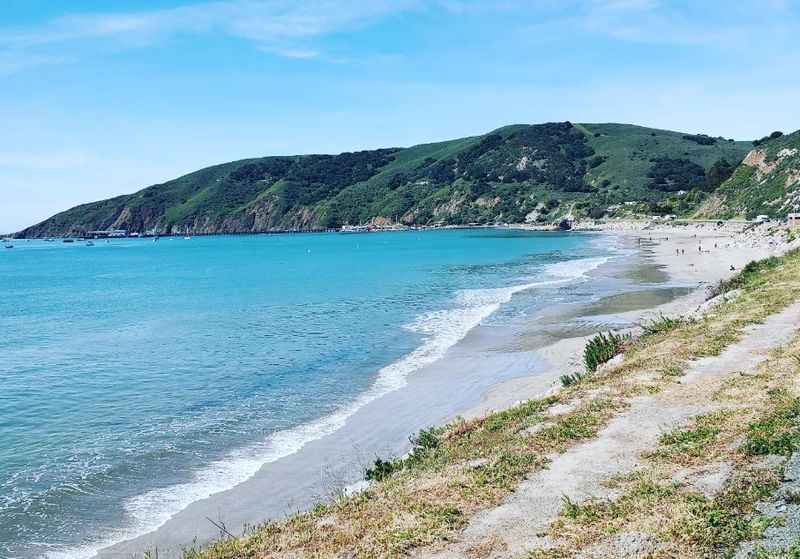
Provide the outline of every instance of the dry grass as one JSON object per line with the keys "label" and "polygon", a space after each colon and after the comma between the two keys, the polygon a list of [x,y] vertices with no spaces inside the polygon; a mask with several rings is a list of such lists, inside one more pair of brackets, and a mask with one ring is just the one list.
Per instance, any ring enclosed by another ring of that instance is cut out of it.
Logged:
{"label": "dry grass", "polygon": [[[800,339],[798,334],[785,348],[775,352],[755,373],[721,381],[708,398],[723,407],[717,411],[695,417],[685,425],[662,435],[658,447],[643,456],[644,465],[632,473],[611,480],[607,485],[619,496],[610,500],[593,500],[565,507],[563,513],[550,527],[550,536],[558,542],[555,548],[537,551],[530,556],[543,559],[561,557],[569,550],[571,557],[578,550],[598,549],[620,533],[644,533],[650,535],[654,544],[647,557],[683,557],[687,558],[726,557],[743,541],[758,539],[773,520],[761,515],[755,507],[756,503],[770,496],[780,482],[780,472],[765,455],[787,455],[800,448],[800,391],[797,386]],[[725,472],[730,472],[715,491],[704,491],[702,479]]]}
{"label": "dry grass", "polygon": [[593,399],[571,412],[547,421],[538,432],[528,432],[529,428],[545,421],[544,412],[559,399],[552,397],[533,401],[478,420],[455,423],[442,433],[438,444],[358,495],[339,499],[282,522],[270,523],[256,528],[245,538],[221,540],[202,550],[188,550],[186,556],[193,558],[292,557],[337,557],[346,552],[358,557],[387,557],[400,555],[414,548],[447,541],[479,510],[499,503],[527,474],[544,466],[550,453],[563,451],[580,441],[593,437],[624,404],[612,399]]}
{"label": "dry grass", "polygon": [[[627,407],[630,396],[659,392],[685,370],[691,359],[716,354],[741,337],[744,327],[760,321],[800,297],[800,255],[791,254],[769,268],[749,275],[738,300],[722,304],[704,319],[654,331],[633,343],[618,366],[600,368],[595,374],[562,390],[560,395],[532,401],[477,420],[457,422],[437,431],[437,445],[417,451],[413,460],[393,463],[392,471],[362,493],[321,504],[309,512],[253,528],[244,537],[219,540],[202,549],[186,550],[187,559],[394,557],[405,555],[415,548],[439,546],[453,539],[478,511],[497,505],[528,475],[546,466],[549,456],[595,436],[618,413]],[[736,417],[724,415],[699,418],[685,431],[668,435],[650,457],[651,469],[630,479],[616,481],[621,497],[613,502],[591,502],[565,507],[570,513],[556,522],[554,535],[572,545],[585,546],[601,540],[609,534],[634,526],[676,540],[676,549],[700,549],[708,537],[692,519],[713,513],[719,505],[686,498],[685,489],[671,481],[670,472],[675,468],[700,464],[706,455],[700,449],[715,449],[707,455],[715,460],[727,456],[725,448],[739,432],[730,431],[749,419],[761,401],[751,396],[758,391],[741,390],[739,385],[719,388],[718,401],[747,399],[754,407],[736,408]],[[573,411],[551,417],[545,412],[556,403],[571,403]],[[764,373],[763,377],[750,378],[746,381],[760,387],[777,376]],[[545,552],[556,558],[564,550],[554,549]],[[733,457],[744,467],[746,458],[738,454]],[[740,506],[743,515],[749,510],[746,503]],[[477,556],[490,550],[476,549]]]}

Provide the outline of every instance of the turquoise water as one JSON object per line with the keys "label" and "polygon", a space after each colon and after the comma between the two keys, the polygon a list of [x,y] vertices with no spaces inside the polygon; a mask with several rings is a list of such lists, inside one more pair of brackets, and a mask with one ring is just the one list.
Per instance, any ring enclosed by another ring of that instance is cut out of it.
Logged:
{"label": "turquoise water", "polygon": [[593,236],[497,230],[450,230],[356,235],[326,234],[218,237],[97,241],[95,246],[30,241],[0,253],[0,329],[2,336],[0,379],[0,557],[87,557],[100,547],[156,527],[187,504],[245,480],[264,463],[300,449],[304,443],[337,429],[361,405],[402,386],[409,374],[440,357],[476,325],[510,309],[546,303],[536,288],[568,284],[602,261],[612,250]]}

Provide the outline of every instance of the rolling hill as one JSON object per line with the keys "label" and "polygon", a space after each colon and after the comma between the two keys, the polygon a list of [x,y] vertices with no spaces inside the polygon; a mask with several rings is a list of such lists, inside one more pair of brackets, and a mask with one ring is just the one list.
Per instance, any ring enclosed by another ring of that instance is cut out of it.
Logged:
{"label": "rolling hill", "polygon": [[258,232],[289,229],[314,230],[368,222],[399,221],[406,224],[523,222],[550,223],[569,213],[599,217],[627,202],[647,211],[665,213],[693,210],[710,199],[752,148],[752,143],[622,124],[574,124],[565,122],[503,127],[484,135],[404,148],[394,148],[329,155],[277,156],[243,160],[213,166],[131,194],[78,206],[17,233],[19,237],[68,236],[109,228],[163,234],[201,234]]}
{"label": "rolling hill", "polygon": [[796,212],[800,207],[800,131],[787,135],[783,135],[777,132],[768,137],[756,142],[754,149],[748,153],[742,163],[728,180],[724,182],[716,192],[705,201],[696,214],[699,218],[707,216],[730,218],[737,217],[752,218],[759,214],[768,215],[773,218],[786,216],[788,212]]}

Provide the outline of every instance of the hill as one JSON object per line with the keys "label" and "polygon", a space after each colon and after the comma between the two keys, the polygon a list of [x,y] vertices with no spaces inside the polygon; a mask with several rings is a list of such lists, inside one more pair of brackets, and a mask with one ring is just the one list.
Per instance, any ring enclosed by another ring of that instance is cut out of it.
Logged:
{"label": "hill", "polygon": [[394,148],[329,155],[277,156],[243,160],[210,167],[136,193],[78,206],[56,215],[17,234],[21,237],[67,236],[108,228],[164,234],[234,233],[292,229],[311,230],[368,222],[400,221],[406,224],[524,222],[550,223],[567,213],[597,217],[606,213],[608,207],[636,200],[646,210],[669,212],[672,208],[660,205],[678,192],[690,192],[690,203],[700,203],[727,178],[751,147],[750,143],[623,124],[574,124],[568,122],[504,127],[484,135],[404,148]]}
{"label": "hill", "polygon": [[696,215],[701,218],[706,216],[729,218],[737,217],[752,218],[762,213],[774,218],[781,217],[800,208],[800,131],[787,135],[775,132],[771,136],[755,142],[755,148],[749,152],[739,167],[701,207]]}

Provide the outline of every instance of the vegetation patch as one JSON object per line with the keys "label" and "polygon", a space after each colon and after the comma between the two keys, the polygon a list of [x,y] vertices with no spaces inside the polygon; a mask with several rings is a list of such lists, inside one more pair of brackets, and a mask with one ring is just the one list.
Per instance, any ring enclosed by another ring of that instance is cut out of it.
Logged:
{"label": "vegetation patch", "polygon": [[689,511],[684,518],[680,519],[672,529],[671,537],[681,539],[707,553],[716,556],[724,556],[734,550],[740,542],[762,537],[765,529],[769,526],[771,521],[757,512],[755,507],[757,503],[771,495],[778,485],[779,477],[775,471],[750,468],[744,468],[733,479],[726,483],[721,492],[712,498],[697,494],[688,494],[684,499]]}
{"label": "vegetation patch", "polygon": [[601,332],[589,340],[584,350],[584,361],[587,371],[591,372],[595,372],[600,365],[607,362],[622,351],[626,343],[630,341],[630,335],[616,334],[612,332],[605,334]]}
{"label": "vegetation patch", "polygon": [[789,456],[800,447],[800,398],[794,397],[785,389],[775,389],[770,392],[771,413],[748,426],[746,441],[744,445],[744,451],[752,456],[771,454]]}
{"label": "vegetation patch", "polygon": [[724,411],[721,411],[695,417],[688,428],[679,428],[663,434],[660,438],[660,448],[655,452],[647,456],[651,458],[667,458],[677,463],[684,463],[696,458],[707,457],[711,456],[711,449],[721,432],[723,423],[730,419],[730,414]]}
{"label": "vegetation patch", "polygon": [[653,336],[670,332],[686,324],[687,320],[681,317],[670,317],[660,314],[659,317],[644,322],[640,325],[645,336]]}
{"label": "vegetation patch", "polygon": [[756,261],[752,261],[745,265],[744,268],[732,277],[726,280],[722,280],[710,290],[710,297],[714,297],[727,292],[744,287],[746,285],[751,285],[755,283],[759,275],[778,266],[783,262],[782,258],[775,256]]}

